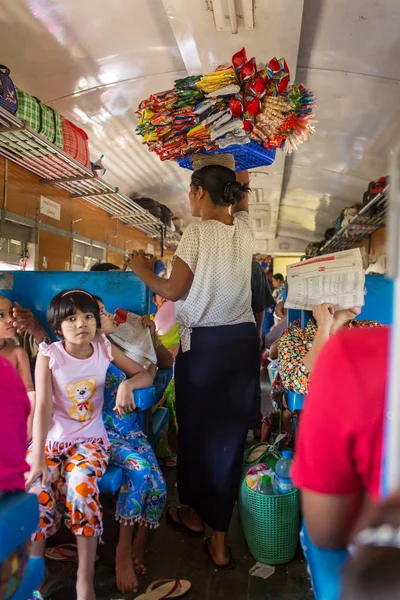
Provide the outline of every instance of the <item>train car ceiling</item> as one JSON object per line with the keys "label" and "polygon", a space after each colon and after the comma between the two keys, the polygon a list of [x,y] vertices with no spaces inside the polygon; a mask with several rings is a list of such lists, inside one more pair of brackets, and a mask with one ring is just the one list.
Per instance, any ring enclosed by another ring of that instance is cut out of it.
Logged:
{"label": "train car ceiling", "polygon": [[16,85],[56,108],[88,133],[92,160],[104,154],[108,181],[125,194],[135,193],[166,203],[177,217],[190,222],[187,194],[190,174],[171,162],[161,162],[143,146],[135,133],[137,120],[135,112],[140,101],[154,92],[170,88],[176,78],[211,70],[226,61],[243,46],[260,61],[285,55],[292,74],[314,91],[319,107],[317,133],[297,154],[285,159],[278,153],[276,163],[253,172],[252,183],[256,190],[251,203],[251,211],[256,232],[257,252],[301,253],[308,242],[319,240],[344,207],[360,201],[369,181],[387,173],[388,153],[393,141],[400,134],[400,47],[398,40],[400,25],[400,3],[393,0],[235,0],[235,11],[229,12],[229,0],[78,0],[3,0],[0,4],[0,62],[8,66]]}

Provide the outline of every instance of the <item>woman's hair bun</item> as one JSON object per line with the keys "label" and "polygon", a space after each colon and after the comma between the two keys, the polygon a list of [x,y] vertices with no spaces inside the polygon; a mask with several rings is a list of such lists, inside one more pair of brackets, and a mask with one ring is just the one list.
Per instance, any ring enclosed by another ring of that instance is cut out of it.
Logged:
{"label": "woman's hair bun", "polygon": [[223,198],[225,203],[229,205],[234,205],[243,200],[245,192],[248,191],[248,188],[236,181],[231,181],[226,183],[224,187]]}

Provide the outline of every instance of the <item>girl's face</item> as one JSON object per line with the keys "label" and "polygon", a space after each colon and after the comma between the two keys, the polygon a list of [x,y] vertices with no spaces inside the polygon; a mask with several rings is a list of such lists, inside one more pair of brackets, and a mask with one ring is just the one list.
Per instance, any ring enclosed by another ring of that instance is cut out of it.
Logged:
{"label": "girl's face", "polygon": [[95,315],[91,312],[85,313],[79,310],[76,313],[63,320],[61,324],[61,333],[65,341],[75,345],[82,345],[89,344],[94,338],[96,334],[97,328]]}
{"label": "girl's face", "polygon": [[101,328],[100,332],[106,335],[110,335],[116,331],[118,326],[114,319],[114,316],[107,312],[103,303],[102,302],[98,302],[100,312]]}
{"label": "girl's face", "polygon": [[14,320],[13,313],[13,309],[12,304],[7,298],[0,296],[0,339],[9,339],[15,337],[15,328],[13,325]]}

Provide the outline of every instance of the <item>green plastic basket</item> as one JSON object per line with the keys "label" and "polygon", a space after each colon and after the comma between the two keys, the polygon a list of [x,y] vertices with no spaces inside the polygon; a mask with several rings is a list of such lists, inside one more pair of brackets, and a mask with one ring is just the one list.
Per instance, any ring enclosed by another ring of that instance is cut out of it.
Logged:
{"label": "green plastic basket", "polygon": [[282,564],[291,561],[296,553],[298,540],[300,519],[299,493],[298,489],[288,494],[280,494],[268,496],[252,490],[247,486],[244,478],[241,487],[239,497],[239,512],[248,547],[254,559],[264,564]]}

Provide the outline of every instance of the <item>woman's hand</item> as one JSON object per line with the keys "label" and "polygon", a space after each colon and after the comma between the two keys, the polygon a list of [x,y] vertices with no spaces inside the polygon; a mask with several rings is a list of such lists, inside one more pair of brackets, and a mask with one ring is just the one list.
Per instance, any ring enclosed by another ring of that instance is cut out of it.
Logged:
{"label": "woman's hand", "polygon": [[121,383],[118,388],[117,392],[116,401],[116,405],[114,409],[114,412],[121,416],[131,413],[136,409],[133,396],[132,388],[130,384],[129,379]]}
{"label": "woman's hand", "polygon": [[134,251],[125,259],[124,263],[128,265],[133,272],[138,275],[143,272],[148,271],[153,272],[155,263],[157,259],[153,256],[147,255],[141,250],[138,252]]}
{"label": "woman's hand", "polygon": [[35,481],[40,477],[42,487],[45,487],[48,479],[48,471],[44,454],[40,458],[36,459],[33,459],[30,470],[25,476],[25,486],[27,492]]}
{"label": "woman's hand", "polygon": [[36,319],[34,315],[30,310],[20,306],[18,302],[14,302],[13,309],[13,315],[14,321],[13,326],[17,328],[17,333],[22,334],[26,332],[34,337],[37,343],[40,344],[44,340],[46,336],[46,332],[44,329]]}
{"label": "woman's hand", "polygon": [[317,305],[313,307],[313,315],[316,321],[319,330],[329,332],[333,324],[335,311],[333,305],[326,303],[322,303],[324,304]]}

